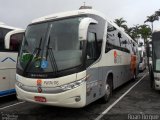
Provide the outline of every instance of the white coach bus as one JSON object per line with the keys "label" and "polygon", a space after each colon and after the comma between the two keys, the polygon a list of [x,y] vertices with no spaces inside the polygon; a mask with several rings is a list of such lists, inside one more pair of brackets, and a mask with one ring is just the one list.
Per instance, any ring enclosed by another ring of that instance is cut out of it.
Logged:
{"label": "white coach bus", "polygon": [[160,30],[155,30],[152,35],[152,41],[149,42],[147,48],[148,48],[147,50],[148,64],[150,79],[150,84],[152,89],[156,90],[160,90],[160,46],[159,48],[160,44]]}
{"label": "white coach bus", "polygon": [[137,58],[138,48],[137,43],[132,40],[125,32],[112,22],[107,20],[105,16],[97,11],[87,9],[85,10],[80,10],[61,13],[43,17],[32,21],[32,23],[28,25],[25,34],[17,61],[16,86],[17,98],[23,100],[31,102],[55,106],[72,107],[76,108],[85,106],[94,101],[101,98],[105,102],[107,102],[111,95],[113,90],[128,81],[136,77],[138,64]]}
{"label": "white coach bus", "polygon": [[[17,37],[13,34],[17,34],[15,33],[20,32],[19,34],[21,33],[21,29],[8,26],[4,24],[1,24],[0,27],[0,97],[6,96],[8,95],[15,94],[15,83],[16,65],[18,49],[22,40],[21,34],[17,39]],[[11,40],[10,38],[11,36]]]}

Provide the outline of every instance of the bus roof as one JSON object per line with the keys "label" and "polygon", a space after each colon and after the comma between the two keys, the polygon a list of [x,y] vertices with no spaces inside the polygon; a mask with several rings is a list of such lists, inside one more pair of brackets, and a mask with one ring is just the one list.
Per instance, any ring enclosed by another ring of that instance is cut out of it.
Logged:
{"label": "bus roof", "polygon": [[23,29],[15,29],[17,30],[13,30],[7,33],[5,37],[5,48],[9,49],[10,41],[10,36],[13,34],[20,33],[24,33],[26,31]]}
{"label": "bus roof", "polygon": [[79,9],[81,10],[77,10],[64,12],[53,14],[42,17],[39,18],[32,21],[32,23],[41,22],[54,19],[66,17],[79,15],[88,14],[92,14],[100,16],[105,19],[106,19],[105,15],[95,10],[91,9]]}
{"label": "bus roof", "polygon": [[102,13],[92,9],[79,9],[81,10],[77,10],[64,12],[53,14],[38,18],[33,20],[31,23],[37,23],[46,21],[50,20],[59,19],[57,18],[62,18],[66,17],[79,15],[90,14],[97,15],[101,17],[111,24],[116,28],[120,30],[122,32],[130,39],[134,42],[137,43],[127,34],[126,34],[124,30],[118,26],[113,21],[109,19]]}

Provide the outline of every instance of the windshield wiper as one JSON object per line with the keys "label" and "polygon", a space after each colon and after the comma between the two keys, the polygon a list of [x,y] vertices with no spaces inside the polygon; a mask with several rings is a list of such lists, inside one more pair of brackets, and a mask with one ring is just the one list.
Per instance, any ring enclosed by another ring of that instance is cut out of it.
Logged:
{"label": "windshield wiper", "polygon": [[[36,59],[39,55],[41,50],[40,46],[41,47],[42,42],[42,38],[41,36],[40,42],[38,48],[35,48],[32,54],[34,56],[31,58],[30,58],[25,67],[23,71],[23,75],[25,75],[25,73],[28,68],[34,57],[36,55]],[[37,53],[38,54],[36,54],[36,53]]]}
{"label": "windshield wiper", "polygon": [[46,55],[46,61],[49,54],[49,57],[51,61],[51,65],[53,70],[54,70],[56,76],[58,69],[54,55],[53,50],[52,52],[52,48],[49,47],[50,41],[50,35],[49,38],[46,48],[47,48]]}

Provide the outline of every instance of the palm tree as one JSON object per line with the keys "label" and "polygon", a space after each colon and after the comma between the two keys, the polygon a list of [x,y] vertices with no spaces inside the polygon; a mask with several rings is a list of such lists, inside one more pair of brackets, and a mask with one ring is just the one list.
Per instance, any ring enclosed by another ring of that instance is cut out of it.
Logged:
{"label": "palm tree", "polygon": [[157,15],[154,14],[150,16],[147,16],[147,20],[145,21],[144,22],[144,23],[149,22],[151,22],[152,30],[153,33],[153,22],[160,19],[159,18]]}
{"label": "palm tree", "polygon": [[134,25],[134,27],[126,27],[125,31],[131,38],[137,42],[138,42],[138,38],[140,37],[139,32],[139,28],[141,27],[137,24],[138,25]]}
{"label": "palm tree", "polygon": [[135,24],[133,28],[132,26],[132,37],[137,43],[138,41],[139,36],[140,37],[139,33],[140,27],[141,26],[137,24],[136,26]]}
{"label": "palm tree", "polygon": [[118,19],[115,19],[114,23],[115,23],[120,27],[124,28],[126,31],[127,26],[128,25],[124,24],[128,22],[122,18]]}
{"label": "palm tree", "polygon": [[145,45],[146,45],[148,41],[146,40],[149,38],[151,38],[152,31],[150,27],[148,25],[144,24],[142,25],[140,25],[139,32],[139,33],[144,40]]}

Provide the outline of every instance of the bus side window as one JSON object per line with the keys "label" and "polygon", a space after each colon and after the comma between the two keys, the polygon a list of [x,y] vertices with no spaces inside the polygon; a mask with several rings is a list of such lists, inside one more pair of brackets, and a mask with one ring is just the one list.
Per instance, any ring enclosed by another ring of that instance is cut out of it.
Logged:
{"label": "bus side window", "polygon": [[96,33],[89,32],[88,35],[87,48],[87,60],[93,60],[97,59],[97,51],[96,38]]}
{"label": "bus side window", "polygon": [[136,43],[132,43],[132,50],[134,55],[136,55],[135,44]]}
{"label": "bus side window", "polygon": [[106,53],[113,49],[113,45],[111,44],[107,41],[106,43],[105,52]]}
{"label": "bus side window", "polygon": [[127,46],[126,47],[129,51],[131,54],[131,47],[130,49],[131,45],[130,47],[130,41],[131,40],[127,39]]}

